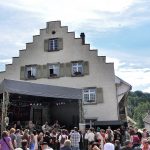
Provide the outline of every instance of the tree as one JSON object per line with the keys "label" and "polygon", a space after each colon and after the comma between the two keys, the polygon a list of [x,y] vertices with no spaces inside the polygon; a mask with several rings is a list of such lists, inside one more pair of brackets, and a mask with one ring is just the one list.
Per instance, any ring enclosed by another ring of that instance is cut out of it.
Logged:
{"label": "tree", "polygon": [[143,102],[139,103],[137,107],[134,109],[134,113],[133,118],[137,123],[137,125],[139,128],[143,128],[144,126],[143,120],[146,114],[150,108],[150,103],[148,102]]}

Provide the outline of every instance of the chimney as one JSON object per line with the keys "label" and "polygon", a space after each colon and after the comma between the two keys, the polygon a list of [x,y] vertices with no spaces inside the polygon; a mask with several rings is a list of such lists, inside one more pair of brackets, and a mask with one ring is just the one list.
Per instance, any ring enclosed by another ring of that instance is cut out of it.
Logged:
{"label": "chimney", "polygon": [[80,36],[82,40],[82,45],[86,44],[85,43],[85,34],[82,32],[80,35]]}

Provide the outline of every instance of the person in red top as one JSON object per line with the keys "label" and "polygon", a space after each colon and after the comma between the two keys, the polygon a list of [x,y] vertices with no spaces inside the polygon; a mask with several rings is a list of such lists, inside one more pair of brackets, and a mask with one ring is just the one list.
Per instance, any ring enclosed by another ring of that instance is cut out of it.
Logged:
{"label": "person in red top", "polygon": [[138,136],[133,129],[132,131],[131,129],[130,135],[131,133],[131,141],[133,145],[133,148],[138,147],[140,146],[141,142]]}

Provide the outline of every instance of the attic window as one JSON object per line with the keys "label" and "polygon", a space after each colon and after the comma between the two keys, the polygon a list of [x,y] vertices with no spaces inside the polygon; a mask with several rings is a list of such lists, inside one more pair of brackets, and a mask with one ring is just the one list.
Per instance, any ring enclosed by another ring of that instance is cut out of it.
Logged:
{"label": "attic window", "polygon": [[44,40],[44,51],[48,52],[52,52],[62,50],[63,48],[63,39],[61,38],[52,38]]}

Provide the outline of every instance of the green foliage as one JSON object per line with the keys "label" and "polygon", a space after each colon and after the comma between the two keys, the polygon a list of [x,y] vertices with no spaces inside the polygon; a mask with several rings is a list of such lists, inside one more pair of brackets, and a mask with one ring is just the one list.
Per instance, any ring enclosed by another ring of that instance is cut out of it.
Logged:
{"label": "green foliage", "polygon": [[150,108],[150,103],[148,102],[143,103],[145,102],[141,102],[134,110],[134,114],[133,118],[137,123],[138,127],[143,128],[144,126],[143,119]]}
{"label": "green foliage", "polygon": [[132,118],[137,122],[137,126],[141,128],[144,126],[143,119],[150,108],[150,94],[148,93],[144,93],[141,91],[136,91],[134,92],[130,92],[128,98],[127,105],[128,115]]}

